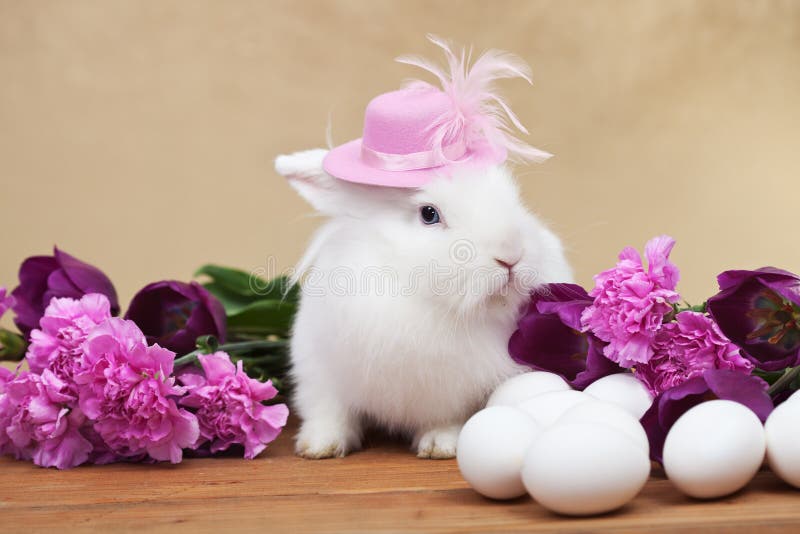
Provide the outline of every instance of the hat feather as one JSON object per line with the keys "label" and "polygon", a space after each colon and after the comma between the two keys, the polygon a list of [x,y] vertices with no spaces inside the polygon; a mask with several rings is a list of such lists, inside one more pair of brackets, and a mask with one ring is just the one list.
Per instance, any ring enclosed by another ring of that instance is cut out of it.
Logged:
{"label": "hat feather", "polygon": [[[471,53],[462,48],[459,56],[454,52],[450,43],[442,38],[429,34],[427,39],[443,50],[446,60],[445,68],[425,58],[414,56],[403,56],[396,58],[398,62],[422,68],[437,77],[443,90],[452,100],[454,108],[438,118],[430,127],[432,149],[442,154],[442,147],[463,136],[468,146],[487,140],[492,146],[504,148],[513,159],[538,162],[546,160],[553,155],[525,143],[514,135],[514,128],[525,134],[527,130],[495,87],[496,80],[510,78],[521,78],[532,84],[530,67],[517,56],[500,50],[487,50],[470,67]],[[406,86],[423,90],[436,89],[430,84],[420,80],[411,80]]]}

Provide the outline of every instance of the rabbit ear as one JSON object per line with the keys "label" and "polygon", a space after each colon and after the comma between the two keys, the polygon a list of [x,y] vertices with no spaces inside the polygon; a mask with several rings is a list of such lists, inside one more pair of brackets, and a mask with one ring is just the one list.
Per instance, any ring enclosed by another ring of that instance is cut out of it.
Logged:
{"label": "rabbit ear", "polygon": [[308,202],[318,211],[325,214],[333,215],[342,211],[340,183],[323,171],[322,162],[328,151],[324,149],[311,149],[277,157],[275,161],[275,170],[281,175],[288,179],[289,184]]}
{"label": "rabbit ear", "polygon": [[324,149],[312,149],[287,155],[278,156],[275,161],[275,168],[278,173],[287,178],[291,186],[320,213],[331,216],[346,215],[361,217],[394,209],[408,201],[408,192],[396,188],[370,186],[352,183],[334,178],[324,171],[322,165],[323,160],[328,151]]}

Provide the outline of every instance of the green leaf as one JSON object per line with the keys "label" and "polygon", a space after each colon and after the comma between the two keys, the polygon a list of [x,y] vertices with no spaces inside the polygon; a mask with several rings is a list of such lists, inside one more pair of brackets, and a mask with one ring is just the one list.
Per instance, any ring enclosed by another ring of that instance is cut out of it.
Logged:
{"label": "green leaf", "polygon": [[235,314],[245,308],[258,298],[252,297],[243,296],[235,292],[231,291],[224,286],[216,282],[210,282],[203,285],[209,292],[219,300],[225,309],[227,315]]}
{"label": "green leaf", "polygon": [[220,299],[225,298],[232,302],[236,302],[237,297],[248,302],[255,300],[287,300],[293,302],[297,300],[299,288],[292,286],[287,276],[280,276],[270,280],[266,280],[254,274],[236,269],[209,264],[203,266],[195,272],[195,276],[205,275],[213,280],[205,284],[206,287]]}
{"label": "green leaf", "polygon": [[259,277],[252,278],[252,284],[260,299],[275,300],[293,303],[298,301],[299,287],[291,284],[287,276],[280,276],[267,281]]}
{"label": "green leaf", "polygon": [[240,332],[245,332],[249,334],[272,335],[278,335],[287,336],[296,310],[296,305],[292,302],[277,300],[259,300],[250,304],[236,313],[228,315],[228,331],[233,333]]}
{"label": "green leaf", "polygon": [[253,278],[259,278],[251,274],[241,270],[208,264],[198,269],[193,276],[206,275],[212,279],[214,283],[223,288],[227,291],[245,297],[257,297],[259,296],[254,289]]}

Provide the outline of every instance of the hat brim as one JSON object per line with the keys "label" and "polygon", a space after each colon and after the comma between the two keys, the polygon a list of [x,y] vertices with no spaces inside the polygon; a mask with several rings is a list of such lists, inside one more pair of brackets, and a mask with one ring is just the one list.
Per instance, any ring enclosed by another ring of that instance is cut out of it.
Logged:
{"label": "hat brim", "polygon": [[390,171],[377,168],[366,164],[361,157],[361,139],[357,139],[334,148],[328,152],[323,161],[323,168],[327,173],[336,178],[351,182],[370,185],[405,188],[414,188],[423,186],[438,176],[449,175],[459,170],[483,168],[502,163],[507,159],[507,152],[501,148],[494,148],[486,143],[471,148],[464,157],[456,161],[441,166],[416,170],[398,171]]}

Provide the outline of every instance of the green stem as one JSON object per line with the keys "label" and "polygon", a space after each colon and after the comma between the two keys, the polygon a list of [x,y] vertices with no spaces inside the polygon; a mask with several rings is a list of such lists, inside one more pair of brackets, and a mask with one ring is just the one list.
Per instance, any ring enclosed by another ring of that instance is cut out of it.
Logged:
{"label": "green stem", "polygon": [[[220,351],[229,352],[227,353],[265,349],[285,348],[289,342],[284,340],[276,341],[271,341],[261,340],[259,341],[254,341],[236,342],[219,345],[216,350]],[[199,349],[175,359],[174,366],[177,367],[195,362],[198,355],[205,354],[205,351]]]}
{"label": "green stem", "polygon": [[787,369],[783,376],[780,377],[768,390],[769,395],[772,396],[785,390],[791,383],[794,380],[800,375],[800,366]]}
{"label": "green stem", "polygon": [[673,304],[674,313],[677,314],[682,312],[689,311],[701,313],[706,313],[707,309],[707,302],[697,305],[692,305],[688,302],[684,302],[684,306],[680,306],[677,304]]}

